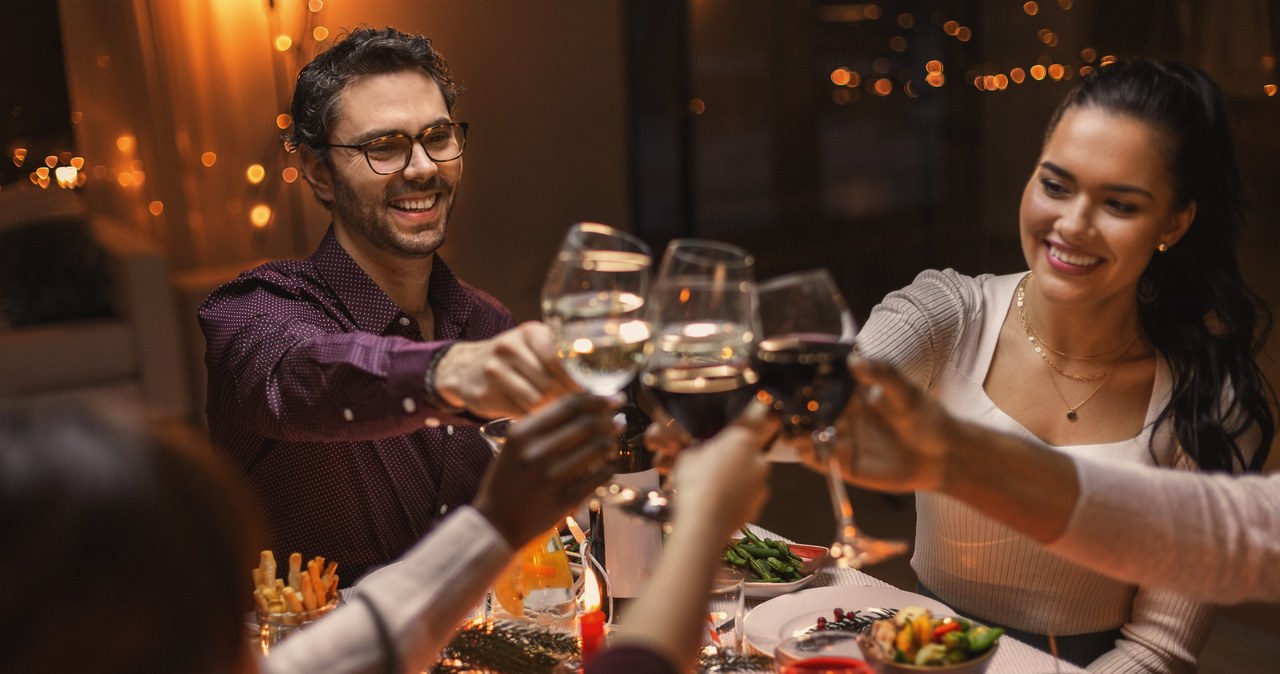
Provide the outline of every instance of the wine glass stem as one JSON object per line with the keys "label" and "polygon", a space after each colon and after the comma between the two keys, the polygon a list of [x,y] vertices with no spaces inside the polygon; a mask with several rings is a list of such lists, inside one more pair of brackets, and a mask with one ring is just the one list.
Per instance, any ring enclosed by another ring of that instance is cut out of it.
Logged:
{"label": "wine glass stem", "polygon": [[853,540],[857,534],[857,528],[853,519],[853,509],[847,493],[843,479],[843,471],[833,449],[834,428],[829,427],[814,434],[814,441],[818,456],[827,464],[827,478],[831,502],[839,533],[838,540],[844,542]]}

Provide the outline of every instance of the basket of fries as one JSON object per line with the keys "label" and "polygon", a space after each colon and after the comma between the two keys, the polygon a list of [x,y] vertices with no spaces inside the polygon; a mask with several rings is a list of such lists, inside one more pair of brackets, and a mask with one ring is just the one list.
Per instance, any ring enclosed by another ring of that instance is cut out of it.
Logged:
{"label": "basket of fries", "polygon": [[277,577],[277,567],[273,552],[265,549],[261,553],[259,566],[253,569],[255,611],[263,653],[267,653],[271,647],[295,631],[319,619],[342,603],[338,587],[337,563],[318,556],[303,565],[301,553],[290,554],[286,579]]}

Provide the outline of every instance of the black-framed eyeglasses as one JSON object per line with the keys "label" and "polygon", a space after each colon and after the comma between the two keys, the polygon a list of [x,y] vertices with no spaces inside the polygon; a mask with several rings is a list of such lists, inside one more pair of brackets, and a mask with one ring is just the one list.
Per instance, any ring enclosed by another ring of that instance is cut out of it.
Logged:
{"label": "black-framed eyeglasses", "polygon": [[357,145],[337,144],[328,143],[328,147],[335,147],[360,150],[364,155],[372,171],[381,175],[389,175],[404,170],[411,160],[413,142],[420,144],[430,159],[435,162],[440,163],[456,160],[463,154],[469,124],[465,122],[451,122],[428,127],[412,138],[403,134],[396,134],[380,137]]}

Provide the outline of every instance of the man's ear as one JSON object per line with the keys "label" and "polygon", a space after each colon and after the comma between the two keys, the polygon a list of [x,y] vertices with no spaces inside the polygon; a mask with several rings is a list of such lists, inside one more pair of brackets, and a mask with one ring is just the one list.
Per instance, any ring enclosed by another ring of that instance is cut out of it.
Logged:
{"label": "man's ear", "polygon": [[310,184],[317,199],[327,206],[333,202],[333,181],[332,170],[327,161],[318,156],[312,149],[303,146],[299,151],[304,179]]}

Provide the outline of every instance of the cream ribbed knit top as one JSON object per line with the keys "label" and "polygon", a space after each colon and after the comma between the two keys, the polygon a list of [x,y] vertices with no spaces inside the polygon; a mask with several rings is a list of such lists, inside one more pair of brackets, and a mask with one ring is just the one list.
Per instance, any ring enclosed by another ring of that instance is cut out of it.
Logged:
{"label": "cream ribbed knit top", "polygon": [[[1148,590],[1111,579],[1061,559],[1030,539],[945,496],[920,492],[917,496],[917,535],[912,565],[921,583],[962,614],[1041,634],[1071,635],[1124,627],[1117,648],[1093,663],[1090,672],[1195,672],[1197,656],[1212,624],[1213,609],[1170,592]],[[1021,275],[967,277],[949,270],[923,272],[908,288],[889,294],[874,310],[858,341],[866,356],[889,360],[958,417],[1041,442],[989,399],[982,386]],[[1164,428],[1151,446],[1152,424],[1170,396],[1170,375],[1165,361],[1159,360],[1143,433],[1130,440],[1108,444],[1055,447],[1061,451],[1102,461],[1152,464],[1185,468],[1195,468]]]}

